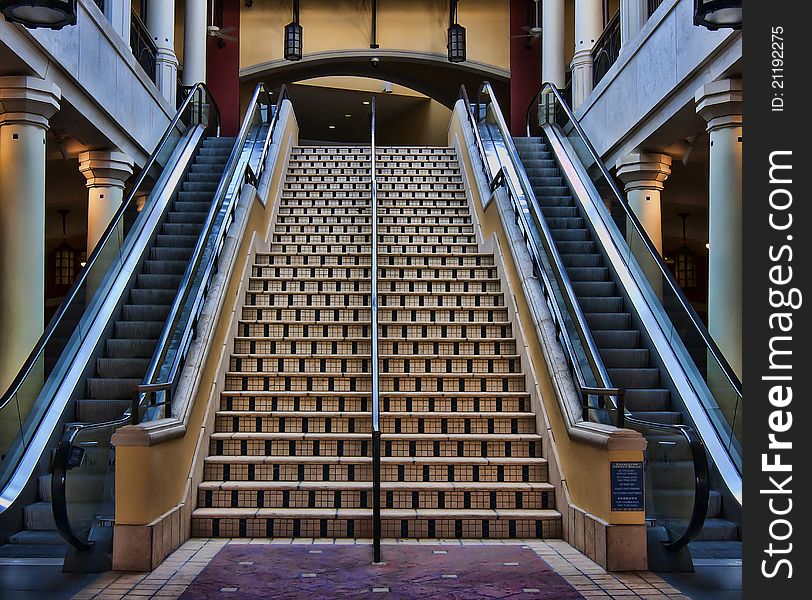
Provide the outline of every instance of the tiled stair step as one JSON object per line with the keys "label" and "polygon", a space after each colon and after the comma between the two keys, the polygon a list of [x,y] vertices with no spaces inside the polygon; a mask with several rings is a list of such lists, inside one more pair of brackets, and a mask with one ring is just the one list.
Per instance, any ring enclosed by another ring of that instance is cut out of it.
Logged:
{"label": "tiled stair step", "polygon": [[379,289],[379,296],[380,306],[384,307],[461,308],[500,307],[504,299],[501,291],[493,292],[472,291],[464,292],[447,292],[441,289],[434,291],[431,295],[415,297],[414,294],[393,292]]}
{"label": "tiled stair step", "polygon": [[[269,266],[255,264],[252,268],[251,281],[263,282],[267,279],[269,288],[274,284],[281,285],[285,283],[294,283],[298,284],[309,279],[318,279],[325,282],[345,282],[351,279],[360,281],[369,279],[371,275],[371,269],[369,265],[359,266]],[[351,284],[357,281],[350,281]]]}
{"label": "tiled stair step", "polygon": [[361,174],[303,173],[292,173],[289,171],[284,180],[284,185],[291,184],[362,184],[371,185],[369,173]]}
{"label": "tiled stair step", "polygon": [[[214,432],[210,440],[210,455],[215,456],[298,456],[302,457],[315,456],[370,456],[370,437],[369,433],[287,432]],[[541,439],[536,433],[504,434],[492,434],[484,438],[467,434],[426,433],[422,434],[407,433],[393,434],[389,432],[382,434],[382,456],[467,457],[540,457]]]}
{"label": "tiled stair step", "polygon": [[394,211],[401,210],[412,210],[416,212],[408,212],[404,214],[434,214],[438,213],[455,215],[458,214],[469,214],[469,208],[467,202],[464,198],[455,199],[443,198],[415,198],[395,196],[390,198],[382,197],[378,197],[378,215],[390,214]]}
{"label": "tiled stair step", "polygon": [[[382,353],[382,372],[418,373],[455,372],[466,371],[475,373],[486,372],[519,372],[520,363],[518,355],[456,355],[413,355]],[[354,355],[352,356],[303,352],[299,354],[286,353],[245,355],[233,354],[230,359],[230,372],[239,374],[252,373],[265,373],[267,369],[285,365],[280,371],[286,371],[294,367],[309,373],[318,370],[322,372],[359,371],[368,369],[369,355]]]}
{"label": "tiled stair step", "polygon": [[[533,433],[535,429],[535,418],[533,413],[494,412],[490,414],[434,411],[422,413],[418,412],[382,413],[381,418],[381,433],[428,434],[436,433],[447,434],[506,434]],[[332,412],[324,410],[308,412],[276,412],[269,415],[268,411],[217,411],[215,425],[217,431],[256,433],[266,432],[313,433],[365,433],[371,431],[371,414],[356,412]]]}
{"label": "tiled stair step", "polygon": [[490,323],[461,323],[457,321],[453,322],[415,323],[381,322],[380,336],[391,341],[416,341],[420,339],[434,341],[466,341],[472,339],[492,340],[496,337],[512,341],[511,322],[505,321]]}
{"label": "tiled stair step", "polygon": [[[441,247],[444,245],[451,245],[476,244],[474,234],[406,234],[402,237],[399,235],[383,234],[379,234],[379,243],[385,247],[388,244],[418,244],[423,247],[437,245]],[[432,250],[435,253],[439,250]]]}
{"label": "tiled stair step", "polygon": [[237,339],[252,339],[259,341],[272,337],[280,341],[287,341],[300,339],[309,342],[322,339],[335,341],[350,340],[360,341],[369,338],[369,325],[365,323],[357,324],[347,322],[339,323],[319,323],[315,322],[310,324],[288,323],[273,324],[269,323],[254,324],[248,323],[241,324],[240,331],[241,335]]}
{"label": "tiled stair step", "polygon": [[[370,234],[321,234],[317,235],[295,234],[278,234],[274,236],[275,241],[274,246],[281,245],[288,247],[295,246],[307,246],[326,245],[327,247],[336,246],[354,246],[359,249],[361,245],[370,245]],[[339,248],[332,248],[332,251],[337,251]]]}
{"label": "tiled stair step", "polygon": [[[435,241],[427,241],[421,244],[397,242],[393,242],[384,240],[379,240],[379,256],[388,254],[421,256],[421,255],[478,254],[478,244],[475,242],[439,243]],[[387,256],[381,256],[382,260],[388,260]]]}
{"label": "tiled stair step", "polygon": [[423,184],[428,185],[441,184],[448,184],[457,185],[462,188],[464,182],[462,176],[441,174],[435,174],[433,175],[378,175],[376,179],[379,184],[384,185],[404,185]]}
{"label": "tiled stair step", "polygon": [[332,308],[369,306],[369,292],[357,291],[344,291],[335,293],[311,294],[300,292],[270,292],[252,291],[251,293],[257,306],[284,307],[298,307],[302,308],[311,307]]}
{"label": "tiled stair step", "polygon": [[369,242],[362,244],[352,244],[348,243],[336,244],[328,244],[319,242],[309,243],[272,243],[270,252],[282,254],[315,255],[313,256],[326,255],[336,256],[337,253],[353,256],[366,251],[368,256],[370,246]]}
{"label": "tiled stair step", "polygon": [[294,255],[281,252],[274,253],[266,253],[262,255],[257,255],[254,266],[259,267],[264,265],[277,266],[371,266],[371,260],[369,253],[347,253],[340,255],[329,253],[301,253]]}
{"label": "tiled stair step", "polygon": [[378,222],[380,226],[395,227],[417,227],[462,226],[471,227],[469,218],[465,215],[460,216],[416,214],[414,215],[401,215],[385,213],[379,213]]}
{"label": "tiled stair step", "polygon": [[386,260],[379,260],[379,279],[384,281],[401,280],[430,280],[451,281],[463,283],[474,283],[469,280],[499,282],[498,273],[494,265],[469,265],[437,264],[430,266],[422,264],[388,265]]}
{"label": "tiled stair step", "polygon": [[[192,516],[192,535],[202,537],[332,537],[367,538],[372,536],[372,521],[370,510],[360,509],[197,509]],[[541,538],[558,538],[562,536],[560,514],[554,510],[516,510],[510,511],[456,510],[451,513],[444,510],[408,510],[386,509],[382,511],[382,536],[392,538],[472,538],[499,539],[536,537]]]}
{"label": "tiled stair step", "polygon": [[[205,461],[204,480],[235,481],[370,481],[372,476],[372,462],[370,457],[276,456],[209,456]],[[383,457],[381,459],[381,477],[383,481],[407,481],[513,482],[543,482],[547,480],[547,464],[544,459],[536,457]]]}
{"label": "tiled stair step", "polygon": [[260,294],[264,293],[295,292],[323,293],[364,292],[369,293],[371,284],[368,278],[362,279],[364,275],[348,274],[347,279],[327,278],[319,278],[315,276],[307,276],[303,274],[299,277],[290,277],[286,279],[278,280],[272,277],[252,278],[248,292]]}
{"label": "tiled stair step", "polygon": [[304,235],[311,234],[318,236],[317,239],[321,239],[321,235],[326,234],[334,235],[339,234],[353,235],[364,234],[366,240],[371,233],[371,225],[356,224],[350,223],[338,223],[327,225],[322,225],[287,223],[277,223],[273,230],[274,234]]}
{"label": "tiled stair step", "polygon": [[379,278],[379,284],[383,289],[379,290],[380,294],[384,288],[389,295],[410,294],[434,294],[443,293],[450,296],[475,293],[486,294],[500,292],[501,285],[499,280],[483,278],[471,281],[462,281],[451,278],[414,279],[406,278],[400,279],[388,278],[384,280]]}
{"label": "tiled stair step", "polygon": [[[291,319],[296,320],[292,326],[301,325],[331,325],[348,323],[368,325],[370,313],[368,308],[292,308],[288,309],[274,308],[257,304],[257,295],[252,293],[247,304],[243,309],[243,317],[240,321],[241,325],[274,324],[285,323],[290,324]],[[309,337],[306,333],[302,337]]]}
{"label": "tiled stair step", "polygon": [[465,311],[455,307],[444,309],[437,307],[407,307],[381,310],[379,316],[379,322],[384,324],[437,323],[444,324],[460,322],[469,324],[503,322],[507,321],[507,310],[496,307],[486,308],[477,308],[467,305]]}
{"label": "tiled stair step", "polygon": [[445,255],[435,256],[420,254],[401,253],[397,255],[383,256],[379,256],[378,266],[383,267],[393,266],[404,267],[441,267],[448,266],[469,267],[494,266],[492,255],[473,253],[453,255]]}
{"label": "tiled stair step", "polygon": [[[334,508],[367,509],[372,507],[372,482],[344,483],[340,482],[260,482],[205,482],[200,485],[197,505],[202,508]],[[396,482],[381,482],[381,508],[471,510],[554,509],[554,487],[548,483],[527,484],[521,483],[491,484],[484,490],[481,485],[456,483],[436,484],[404,484]]]}
{"label": "tiled stair step", "polygon": [[343,211],[359,211],[358,215],[364,212],[368,213],[370,208],[368,196],[353,198],[285,198],[280,200],[280,210],[285,209],[305,209],[316,214],[331,214],[333,211],[338,214]]}
{"label": "tiled stair step", "polygon": [[311,210],[309,213],[304,209],[295,209],[304,211],[300,214],[293,214],[279,215],[277,222],[286,225],[318,225],[322,226],[327,225],[371,225],[371,215],[360,213],[328,214],[327,213],[315,214]]}

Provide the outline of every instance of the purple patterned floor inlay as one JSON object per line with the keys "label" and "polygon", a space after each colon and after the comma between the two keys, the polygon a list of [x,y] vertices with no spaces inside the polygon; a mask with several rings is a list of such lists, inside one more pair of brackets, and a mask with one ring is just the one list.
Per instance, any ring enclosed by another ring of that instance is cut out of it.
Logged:
{"label": "purple patterned floor inlay", "polygon": [[549,600],[572,600],[584,598],[532,550],[518,546],[491,546],[387,545],[382,548],[383,565],[371,564],[371,547],[359,545],[264,545],[235,544],[225,546],[194,580],[180,598],[184,600],[216,600],[283,598],[321,599],[353,597],[367,598],[452,599],[497,598],[535,598]]}

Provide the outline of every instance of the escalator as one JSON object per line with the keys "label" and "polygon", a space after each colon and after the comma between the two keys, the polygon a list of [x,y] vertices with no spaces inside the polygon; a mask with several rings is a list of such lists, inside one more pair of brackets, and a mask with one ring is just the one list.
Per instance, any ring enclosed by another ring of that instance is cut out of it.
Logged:
{"label": "escalator", "polygon": [[668,271],[557,89],[546,84],[528,109],[528,136],[511,138],[489,84],[484,84],[469,111],[484,166],[495,186],[504,185],[542,280],[579,388],[584,390],[584,418],[639,430],[649,442],[646,457],[646,504],[650,566],[657,570],[690,570],[695,559],[741,559],[741,384]]}
{"label": "escalator", "polygon": [[255,182],[265,157],[274,111],[264,86],[258,86],[238,137],[221,136],[218,107],[203,83],[189,89],[186,97],[68,295],[0,403],[0,421],[3,433],[0,475],[0,558],[65,558],[65,570],[94,571],[109,569],[115,511],[114,496],[115,451],[109,440],[119,426],[171,415],[171,386],[164,380],[181,368],[209,282],[245,181]]}

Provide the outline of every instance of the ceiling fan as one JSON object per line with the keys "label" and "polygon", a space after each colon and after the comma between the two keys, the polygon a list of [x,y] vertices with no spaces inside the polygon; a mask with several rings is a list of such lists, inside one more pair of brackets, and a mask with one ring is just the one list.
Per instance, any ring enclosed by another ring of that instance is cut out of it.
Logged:
{"label": "ceiling fan", "polygon": [[222,28],[222,6],[214,0],[211,0],[211,11],[210,9],[211,20],[207,30],[208,36],[218,39],[218,45],[222,46],[225,41],[237,41],[237,38],[230,34],[236,31],[235,27]]}
{"label": "ceiling fan", "polygon": [[523,26],[522,29],[527,33],[510,36],[513,38],[524,38],[526,41],[526,46],[530,47],[534,41],[540,38],[542,34],[542,28],[540,22],[540,0],[533,0],[533,24]]}

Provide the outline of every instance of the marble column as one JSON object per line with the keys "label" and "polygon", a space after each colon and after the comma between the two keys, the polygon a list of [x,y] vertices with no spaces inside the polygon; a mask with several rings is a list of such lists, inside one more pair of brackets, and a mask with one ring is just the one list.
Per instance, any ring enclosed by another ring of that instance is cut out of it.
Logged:
{"label": "marble column", "polygon": [[742,373],[742,174],[742,83],[740,79],[726,79],[707,84],[698,90],[695,97],[697,113],[705,119],[710,137],[709,208],[709,273],[708,326],[711,334],[735,372],[741,377]]}
{"label": "marble column", "polygon": [[564,0],[545,0],[542,4],[542,21],[543,25],[542,38],[542,81],[555,84],[558,88],[563,89],[566,84],[565,77],[565,9]]}
{"label": "marble column", "polygon": [[629,204],[645,230],[658,252],[662,255],[662,228],[661,195],[664,182],[671,173],[671,158],[663,154],[635,152],[627,155],[619,160],[617,164],[617,176],[624,184]]}
{"label": "marble column", "polygon": [[45,137],[50,118],[58,111],[61,91],[54,83],[36,77],[20,76],[0,76],[0,329],[3,346],[0,356],[0,392],[5,392],[44,330],[45,226],[45,182],[46,152]]}
{"label": "marble column", "polygon": [[593,88],[593,67],[592,50],[595,43],[603,32],[603,12],[601,0],[575,0],[575,45],[573,58],[571,63],[572,73],[572,97],[573,109],[577,109],[589,95]]}
{"label": "marble column", "polygon": [[206,53],[207,31],[207,0],[186,0],[185,6],[183,70],[182,79],[184,86],[192,86],[199,82],[206,82]]}
{"label": "marble column", "polygon": [[108,150],[94,150],[83,152],[79,155],[79,170],[87,178],[88,198],[88,215],[87,256],[91,254],[122,202],[125,183],[133,171],[133,160],[127,155],[118,151]]}
{"label": "marble column", "polygon": [[175,11],[175,0],[164,0],[147,2],[146,26],[157,48],[156,63],[156,84],[161,93],[174,108],[176,103],[178,62],[174,47]]}
{"label": "marble column", "polygon": [[620,0],[621,49],[621,53],[628,42],[636,36],[648,19],[648,8],[646,0]]}

